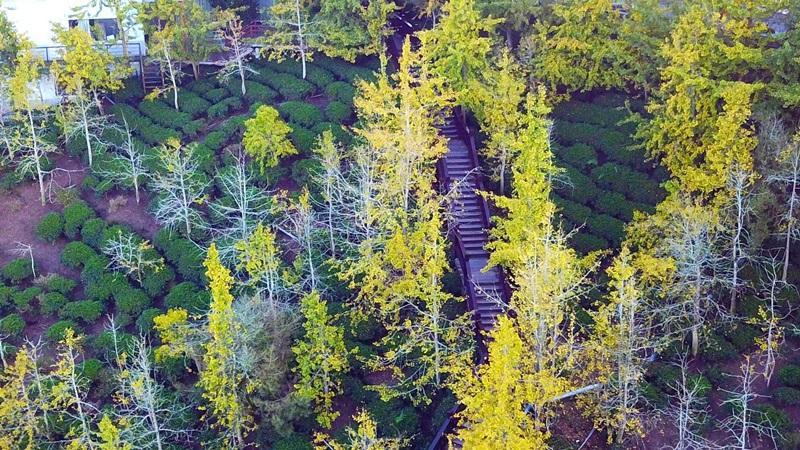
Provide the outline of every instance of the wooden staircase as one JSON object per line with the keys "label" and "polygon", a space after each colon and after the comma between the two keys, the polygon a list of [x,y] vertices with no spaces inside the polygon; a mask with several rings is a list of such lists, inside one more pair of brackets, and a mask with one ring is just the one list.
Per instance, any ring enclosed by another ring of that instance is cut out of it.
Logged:
{"label": "wooden staircase", "polygon": [[151,63],[143,65],[142,78],[143,87],[145,92],[150,92],[154,90],[163,88],[165,81],[160,66],[156,64]]}
{"label": "wooden staircase", "polygon": [[451,211],[454,223],[452,234],[461,269],[470,308],[473,312],[477,327],[482,330],[491,330],[498,315],[503,313],[503,303],[507,304],[505,280],[502,271],[497,266],[484,271],[488,263],[489,253],[485,248],[489,240],[488,230],[490,226],[489,210],[485,198],[477,193],[484,190],[473,139],[466,128],[456,118],[459,113],[455,113],[440,128],[440,132],[448,141],[448,151],[439,164],[440,185],[446,193],[455,190],[455,197]]}

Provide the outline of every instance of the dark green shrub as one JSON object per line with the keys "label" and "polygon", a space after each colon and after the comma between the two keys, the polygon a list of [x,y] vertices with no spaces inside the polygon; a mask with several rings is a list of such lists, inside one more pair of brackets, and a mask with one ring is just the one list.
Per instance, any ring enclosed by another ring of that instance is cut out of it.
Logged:
{"label": "dark green shrub", "polygon": [[55,323],[49,327],[46,333],[46,337],[49,341],[54,343],[62,341],[64,338],[65,333],[68,328],[73,330],[76,334],[80,334],[81,330],[76,323],[70,320],[62,320]]}
{"label": "dark green shrub", "polygon": [[659,362],[654,364],[648,369],[647,377],[656,387],[665,392],[671,392],[671,389],[680,381],[681,375],[680,369],[676,366],[668,363]]}
{"label": "dark green shrub", "polygon": [[701,353],[705,359],[715,362],[725,361],[736,357],[739,353],[735,347],[729,342],[717,334],[712,333],[707,336],[701,348]]}
{"label": "dark green shrub", "polygon": [[644,399],[650,404],[657,407],[663,406],[667,404],[666,398],[663,391],[656,387],[652,384],[647,382],[643,382],[640,386],[640,391]]}
{"label": "dark green shrub", "polygon": [[601,191],[591,202],[592,206],[598,211],[615,217],[626,222],[632,221],[634,211],[639,209],[637,205],[627,200],[624,195],[618,192],[606,191]]}
{"label": "dark green shrub", "polygon": [[104,312],[104,307],[102,303],[95,301],[86,300],[84,301],[69,302],[62,308],[60,318],[65,319],[69,319],[77,321],[81,321],[86,324],[91,324],[97,321]]}
{"label": "dark green shrub", "polygon": [[591,146],[582,143],[578,143],[562,149],[557,152],[557,157],[580,170],[585,170],[598,164],[598,159],[597,154]]}
{"label": "dark green shrub", "polygon": [[93,192],[97,196],[101,196],[111,190],[114,186],[114,182],[109,179],[100,179],[94,174],[89,173],[83,179],[81,183],[81,188],[84,190],[88,190]]}
{"label": "dark green shrub", "polygon": [[553,110],[554,117],[572,122],[581,123],[587,123],[609,128],[615,128],[621,122],[627,118],[629,114],[627,110],[618,106],[624,106],[624,100],[622,105],[615,105],[615,107],[610,107],[594,103],[588,103],[576,100],[572,100],[561,104]]}
{"label": "dark green shrub", "polygon": [[138,318],[136,322],[137,327],[141,335],[148,334],[152,331],[153,327],[153,318],[163,313],[159,308],[148,308],[141,313]]}
{"label": "dark green shrub", "polygon": [[113,93],[113,96],[117,103],[125,102],[138,99],[144,97],[144,91],[141,82],[138,78],[133,77],[123,80],[123,88]]}
{"label": "dark green shrub", "polygon": [[79,375],[83,378],[91,382],[98,380],[100,376],[103,369],[103,364],[98,360],[93,358],[91,359],[87,359],[81,362],[76,365],[76,369]]}
{"label": "dark green shrub", "polygon": [[591,217],[587,223],[587,227],[590,232],[598,236],[611,242],[614,246],[618,246],[621,242],[624,236],[625,231],[625,223],[606,214],[600,214]]}
{"label": "dark green shrub", "polygon": [[630,168],[613,163],[607,163],[592,170],[592,175],[597,184],[601,187],[623,193],[628,198],[633,201],[647,204],[654,205],[662,201],[665,196],[665,193],[656,182],[650,179],[645,174],[630,169]]}
{"label": "dark green shrub", "polygon": [[579,143],[589,144],[593,141],[598,132],[597,126],[585,123],[559,122],[555,124],[554,130],[554,135],[558,143],[564,146],[567,146]]}
{"label": "dark green shrub", "polygon": [[560,195],[570,200],[586,205],[595,197],[598,190],[592,179],[582,173],[577,169],[567,165],[564,172],[561,176],[560,180],[556,182],[554,188]]}
{"label": "dark green shrub", "polygon": [[333,73],[339,79],[352,84],[357,80],[371,81],[375,79],[375,74],[373,70],[368,68],[357,66],[338,59],[331,58],[324,56],[315,57],[315,65],[328,70]]}
{"label": "dark green shrub", "polygon": [[77,286],[77,282],[71,279],[67,278],[57,275],[53,275],[48,277],[45,283],[45,288],[47,291],[60,293],[66,296],[69,293]]}
{"label": "dark green shrub", "polygon": [[10,305],[13,293],[17,291],[16,287],[6,286],[0,284],[0,309]]}
{"label": "dark green shrub", "polygon": [[783,434],[792,429],[792,422],[787,413],[769,404],[762,404],[754,407],[753,409],[756,413],[752,417],[760,426],[772,427],[780,433]]}
{"label": "dark green shrub", "polygon": [[24,180],[19,171],[13,171],[8,173],[1,175],[0,178],[0,191],[5,192],[9,191],[15,187]]}
{"label": "dark green shrub", "polygon": [[117,311],[132,316],[137,316],[151,305],[151,300],[143,290],[132,288],[128,288],[126,289],[120,289],[112,293],[114,297]]}
{"label": "dark green shrub", "polygon": [[63,217],[60,213],[52,212],[44,216],[37,227],[36,233],[38,238],[48,242],[52,242],[59,238],[63,234],[64,221]]}
{"label": "dark green shrub", "polygon": [[295,124],[290,124],[292,131],[290,135],[290,139],[297,150],[303,154],[310,155],[315,147],[317,140],[317,135],[310,130],[302,126]]}
{"label": "dark green shrub", "polygon": [[355,88],[351,84],[344,82],[338,81],[329,84],[325,88],[326,94],[332,99],[343,103],[347,105],[352,105],[356,92]]}
{"label": "dark green shrub", "polygon": [[570,244],[575,250],[582,254],[587,254],[593,251],[605,249],[609,248],[609,242],[606,240],[593,234],[582,232],[576,232],[570,238]]}
{"label": "dark green shrub", "polygon": [[224,99],[216,103],[209,108],[207,112],[208,119],[215,119],[225,117],[228,113],[231,107],[231,98],[227,98],[229,99]]}
{"label": "dark green shrub", "polygon": [[[104,330],[92,339],[90,341],[90,345],[99,355],[108,360],[112,360],[116,357],[115,352],[114,334],[109,330]],[[120,352],[126,352],[131,355],[131,350],[135,341],[133,335],[121,331],[117,331],[116,336],[116,346]]]}
{"label": "dark green shrub", "polygon": [[320,136],[325,131],[330,131],[336,141],[346,146],[352,142],[353,136],[339,124],[328,122],[320,122],[314,126],[311,130],[316,136]]}
{"label": "dark green shrub", "polygon": [[216,158],[215,151],[203,143],[199,144],[194,144],[194,148],[193,155],[200,169],[207,174],[212,175],[215,173],[216,165]]}
{"label": "dark green shrub", "polygon": [[246,127],[245,124],[249,117],[246,115],[239,115],[237,116],[233,116],[224,121],[219,127],[219,131],[223,133],[227,138],[237,137],[244,133]]}
{"label": "dark green shrub", "polygon": [[14,292],[11,299],[14,304],[16,308],[19,312],[28,312],[31,308],[31,302],[38,296],[42,293],[41,288],[37,287],[30,287],[25,290]]}
{"label": "dark green shrub", "polygon": [[307,128],[322,120],[322,115],[320,111],[315,105],[299,101],[291,101],[281,104],[278,108],[282,117],[287,121]]}
{"label": "dark green shrub", "polygon": [[84,284],[84,294],[87,299],[97,301],[106,302],[110,300],[115,289],[128,287],[127,283],[124,279],[124,276],[118,276],[121,275],[107,272],[101,274],[99,278]]}
{"label": "dark green shrub", "polygon": [[174,271],[170,266],[165,266],[157,271],[149,271],[145,273],[142,279],[141,286],[150,297],[158,297],[164,293],[168,284],[174,279],[175,275]]}
{"label": "dark green shrub", "polygon": [[139,103],[138,108],[141,113],[149,118],[155,123],[163,127],[170,128],[174,130],[180,129],[192,120],[191,116],[185,112],[177,111],[173,107],[169,106],[162,102],[156,101],[145,100]]}
{"label": "dark green shrub", "polygon": [[278,93],[266,86],[257,82],[247,80],[249,81],[245,81],[246,91],[244,98],[250,103],[259,103],[270,104],[278,95]]}
{"label": "dark green shrub", "polygon": [[210,149],[216,152],[222,149],[227,142],[224,134],[218,131],[215,131],[208,134],[203,144]]}
{"label": "dark green shrub", "polygon": [[800,388],[800,366],[792,364],[789,364],[779,369],[778,373],[778,377],[781,382],[786,386]]}
{"label": "dark green shrub", "polygon": [[106,270],[110,263],[110,261],[105,255],[94,255],[84,261],[84,267],[81,273],[81,280],[84,285],[87,285],[98,281],[105,275],[109,274]]}
{"label": "dark green shrub", "polygon": [[30,258],[18,258],[11,261],[3,267],[2,271],[1,271],[3,278],[9,281],[13,284],[16,284],[25,279],[31,277],[33,273]]}
{"label": "dark green shrub", "polygon": [[210,80],[206,79],[202,79],[198,80],[194,80],[187,84],[186,87],[189,90],[199,95],[204,95],[202,94],[206,92],[214,89],[214,85]]}
{"label": "dark green shrub", "polygon": [[278,91],[283,98],[287,100],[296,100],[304,98],[314,91],[314,87],[310,82],[296,77],[290,74],[282,73],[284,74],[277,73],[272,77],[265,81],[272,88]]}
{"label": "dark green shrub", "polygon": [[227,89],[221,88],[213,89],[208,91],[200,93],[204,98],[215,104],[216,104],[227,98],[228,98],[229,94]]}
{"label": "dark green shrub", "polygon": [[143,141],[152,146],[158,146],[171,139],[179,139],[180,137],[179,133],[174,129],[168,128],[153,124],[145,126],[136,129]]}
{"label": "dark green shrub", "polygon": [[183,126],[181,130],[184,135],[190,138],[196,138],[199,132],[205,125],[205,121],[201,119],[197,119],[190,122]]}
{"label": "dark green shrub", "polygon": [[710,381],[704,376],[700,374],[694,374],[687,376],[687,380],[688,386],[692,388],[696,388],[697,395],[702,397],[706,397],[712,389],[712,385]]}
{"label": "dark green shrub", "polygon": [[61,309],[67,302],[66,297],[62,294],[58,292],[50,292],[43,295],[40,301],[40,312],[44,314],[54,315],[59,313]]}
{"label": "dark green shrub", "polygon": [[753,326],[745,324],[736,324],[726,331],[725,336],[739,351],[744,351],[750,348],[755,344],[755,340],[761,336],[760,330]]}
{"label": "dark green shrub", "polygon": [[95,211],[85,202],[81,200],[75,200],[65,206],[63,214],[64,216],[64,232],[69,239],[76,239],[82,225],[88,220],[96,217]]}
{"label": "dark green shrub", "polygon": [[95,218],[85,221],[81,229],[81,238],[84,243],[99,251],[101,250],[105,243],[105,238],[104,234],[108,225],[102,218]]}
{"label": "dark green shrub", "polygon": [[724,382],[728,380],[729,378],[723,370],[720,365],[715,364],[708,367],[704,372],[704,374],[709,381],[713,386],[721,386]]}
{"label": "dark green shrub", "polygon": [[349,122],[353,115],[353,111],[351,107],[343,103],[336,101],[332,101],[326,106],[325,111],[326,118],[331,122],[338,123]]}
{"label": "dark green shrub", "polygon": [[204,290],[200,290],[194,283],[186,281],[178,284],[173,287],[164,299],[164,303],[167,308],[184,308],[192,314],[201,314],[206,312],[210,303],[210,298],[208,292]]}
{"label": "dark green shrub", "polygon": [[789,387],[779,387],[773,391],[772,395],[780,405],[785,406],[800,406],[800,390],[795,388]]}
{"label": "dark green shrub", "polygon": [[405,406],[398,400],[394,400],[387,402],[377,399],[367,405],[367,409],[371,414],[380,429],[383,429],[386,434],[393,436],[411,436],[415,434],[419,431],[419,418],[418,414],[413,407]]}
{"label": "dark green shrub", "polygon": [[272,450],[313,450],[313,447],[309,438],[296,434],[292,434],[279,440],[272,446]]}
{"label": "dark green shrub", "polygon": [[200,284],[204,284],[205,280],[204,269],[202,264],[204,256],[197,246],[190,241],[181,237],[176,233],[172,233],[166,230],[159,231],[154,239],[154,244],[164,257],[173,264],[177,271],[184,279]]}
{"label": "dark green shrub", "polygon": [[317,159],[311,158],[296,160],[292,165],[291,174],[293,180],[300,186],[311,186],[313,183],[314,176],[322,171],[321,165]]}
{"label": "dark green shrub", "polygon": [[61,263],[70,268],[79,268],[93,257],[97,256],[97,252],[86,244],[80,241],[75,241],[68,243],[62,251],[60,259]]}
{"label": "dark green shrub", "polygon": [[313,64],[307,64],[307,70],[306,79],[317,87],[323,89],[327,86],[335,81],[335,77],[331,72],[327,70],[317,66]]}
{"label": "dark green shrub", "polygon": [[0,319],[0,334],[7,336],[15,337],[20,335],[24,330],[26,326],[26,323],[22,317],[18,314],[10,314]]}
{"label": "dark green shrub", "polygon": [[577,226],[580,226],[587,222],[592,215],[591,209],[578,203],[556,196],[554,196],[554,202],[561,212],[561,214],[573,224]]}
{"label": "dark green shrub", "polygon": [[178,93],[178,102],[181,113],[182,112],[189,115],[192,119],[196,119],[204,114],[207,109],[212,105],[209,102],[193,92],[184,90]]}

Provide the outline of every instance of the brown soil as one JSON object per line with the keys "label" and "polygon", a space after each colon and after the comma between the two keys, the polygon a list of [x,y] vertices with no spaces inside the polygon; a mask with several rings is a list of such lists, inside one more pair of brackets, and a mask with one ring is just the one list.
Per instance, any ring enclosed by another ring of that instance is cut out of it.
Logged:
{"label": "brown soil", "polygon": [[[52,244],[41,241],[36,236],[36,228],[43,216],[50,212],[59,212],[63,209],[62,205],[48,201],[45,205],[41,204],[38,182],[34,181],[22,183],[11,191],[0,196],[0,265],[3,265],[20,256],[15,251],[19,243],[32,245],[37,275],[52,273],[73,277],[78,276],[75,272],[62,266],[59,260],[61,251],[67,242],[63,237]],[[59,155],[54,160],[55,167],[62,169],[54,173],[52,200],[55,200],[55,191],[58,186],[65,188],[79,185],[85,175],[84,167],[75,159]]]}
{"label": "brown soil", "polygon": [[[36,235],[37,225],[46,214],[52,212],[62,212],[63,206],[56,202],[57,190],[79,187],[88,170],[78,159],[58,154],[53,161],[56,168],[46,204],[41,205],[38,184],[35,180],[22,183],[9,192],[0,194],[0,267],[19,256],[15,251],[19,243],[32,245],[37,275],[56,273],[77,279],[78,273],[61,265],[60,260],[61,251],[68,241],[62,238],[51,244],[38,239]],[[111,223],[123,223],[150,239],[158,229],[158,225],[146,210],[149,199],[144,193],[140,204],[136,204],[133,193],[113,191],[100,198],[90,194],[82,193],[81,197],[91,205],[100,216]],[[113,210],[109,207],[112,199],[121,204]]]}

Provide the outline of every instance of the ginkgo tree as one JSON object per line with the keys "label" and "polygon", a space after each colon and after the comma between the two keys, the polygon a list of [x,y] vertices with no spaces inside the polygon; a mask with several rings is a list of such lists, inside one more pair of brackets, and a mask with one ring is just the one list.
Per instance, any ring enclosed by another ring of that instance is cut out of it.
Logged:
{"label": "ginkgo tree", "polygon": [[207,270],[206,275],[209,280],[212,301],[208,315],[208,327],[209,339],[203,346],[203,370],[200,371],[198,385],[203,391],[202,396],[208,403],[206,418],[214,427],[222,432],[226,443],[233,448],[245,448],[244,439],[248,431],[253,428],[253,419],[247,410],[241,396],[244,392],[242,385],[244,381],[243,374],[236,369],[234,348],[235,335],[242,331],[236,320],[233,309],[233,297],[231,293],[233,279],[228,269],[221,264],[216,248],[213,243],[208,251],[208,255],[204,264]]}
{"label": "ginkgo tree", "polygon": [[197,207],[205,201],[205,191],[209,183],[199,168],[195,154],[196,144],[191,144],[184,146],[177,140],[171,139],[161,146],[158,155],[160,165],[159,169],[151,174],[152,190],[160,194],[156,200],[154,212],[156,219],[170,229],[181,229],[186,237],[191,237],[192,231],[203,227],[205,220]]}
{"label": "ginkgo tree", "polygon": [[642,127],[640,135],[646,139],[646,147],[671,173],[679,188],[684,192],[699,195],[711,200],[722,194],[721,199],[725,199],[727,175],[735,168],[752,172],[752,154],[757,142],[751,122],[753,98],[764,87],[761,82],[742,81],[748,68],[757,67],[763,60],[763,49],[751,44],[760,40],[766,25],[760,22],[752,26],[747,25],[753,15],[733,5],[726,15],[716,11],[710,2],[697,2],[679,17],[662,51],[667,65],[662,72],[662,81],[647,108],[654,117]]}
{"label": "ginkgo tree", "polygon": [[258,162],[263,174],[266,170],[276,167],[282,158],[297,154],[297,150],[288,138],[292,130],[280,117],[279,113],[274,107],[263,105],[256,110],[256,114],[245,122],[245,129],[243,144],[246,153]]}
{"label": "ginkgo tree", "polygon": [[526,385],[526,372],[524,366],[525,348],[512,319],[500,315],[487,347],[488,357],[486,362],[475,371],[467,369],[454,379],[453,390],[460,403],[464,405],[464,409],[456,415],[461,426],[455,434],[465,448],[487,449],[502,448],[511,450],[534,449],[548,449],[546,442],[547,435],[540,430],[526,411],[526,406],[529,396]]}
{"label": "ginkgo tree", "polygon": [[102,104],[99,97],[102,92],[113,92],[122,87],[122,80],[127,74],[126,66],[117,65],[114,58],[106,48],[97,45],[89,33],[77,27],[67,28],[56,26],[54,32],[59,43],[64,46],[63,63],[55,63],[51,69],[58,83],[63,86],[68,99],[65,126],[68,138],[72,138],[76,134],[82,134],[85,142],[89,166],[92,165],[95,147],[101,146],[100,137],[107,124],[102,113]]}
{"label": "ginkgo tree", "polygon": [[615,6],[613,0],[571,0],[554,4],[551,15],[537,22],[533,32],[524,39],[523,46],[532,50],[532,71],[535,77],[547,86],[550,95],[569,95],[574,92],[588,91],[597,88],[623,88],[625,84],[624,72],[629,55],[617,35],[623,23],[621,13]]}
{"label": "ginkgo tree", "polygon": [[519,138],[517,134],[523,126],[520,109],[524,104],[526,91],[521,68],[509,51],[504,51],[495,61],[492,68],[485,71],[478,89],[478,100],[472,108],[482,125],[482,130],[490,137],[481,150],[492,163],[491,176],[499,182],[499,194],[505,194],[508,168],[516,155],[515,151],[518,147],[514,141]]}
{"label": "ginkgo tree", "polygon": [[502,20],[482,17],[474,0],[449,0],[443,5],[440,21],[434,28],[417,33],[421,43],[420,51],[424,58],[431,66],[431,71],[437,76],[442,78],[457,95],[459,103],[463,105],[471,105],[471,87],[489,67],[488,56],[491,50],[494,29]]}
{"label": "ginkgo tree", "polygon": [[21,125],[15,129],[12,141],[13,153],[18,162],[17,170],[24,175],[32,174],[36,177],[38,184],[41,204],[46,205],[46,192],[45,179],[49,172],[46,167],[48,160],[48,154],[57,151],[55,145],[43,138],[46,119],[48,112],[46,106],[36,100],[34,87],[39,78],[39,73],[43,66],[43,60],[34,52],[32,42],[27,39],[20,39],[20,43],[13,75],[9,82],[9,91],[12,108],[16,119]]}
{"label": "ginkgo tree", "polygon": [[338,412],[333,410],[333,398],[341,392],[340,376],[349,369],[348,354],[344,341],[344,329],[333,324],[333,317],[329,314],[327,303],[321,299],[319,293],[315,291],[304,296],[301,301],[300,310],[305,319],[304,330],[306,335],[292,349],[297,362],[295,370],[299,375],[299,379],[295,386],[297,395],[314,403],[318,422],[323,427],[330,428],[332,421],[338,417]]}

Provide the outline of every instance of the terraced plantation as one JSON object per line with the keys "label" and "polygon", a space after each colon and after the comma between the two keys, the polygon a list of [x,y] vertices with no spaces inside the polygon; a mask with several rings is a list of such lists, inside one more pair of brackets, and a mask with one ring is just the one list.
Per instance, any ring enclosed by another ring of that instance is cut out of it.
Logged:
{"label": "terraced plantation", "polygon": [[554,154],[558,166],[564,169],[554,184],[554,201],[560,209],[565,228],[578,230],[571,237],[571,244],[582,253],[618,246],[624,237],[624,226],[632,220],[636,211],[652,213],[656,205],[667,195],[659,185],[668,179],[668,172],[656,163],[648,160],[634,138],[636,123],[629,121],[632,111],[642,111],[642,104],[637,101],[628,101],[622,93],[602,93],[581,99],[576,99],[559,104],[553,111],[554,127]]}

